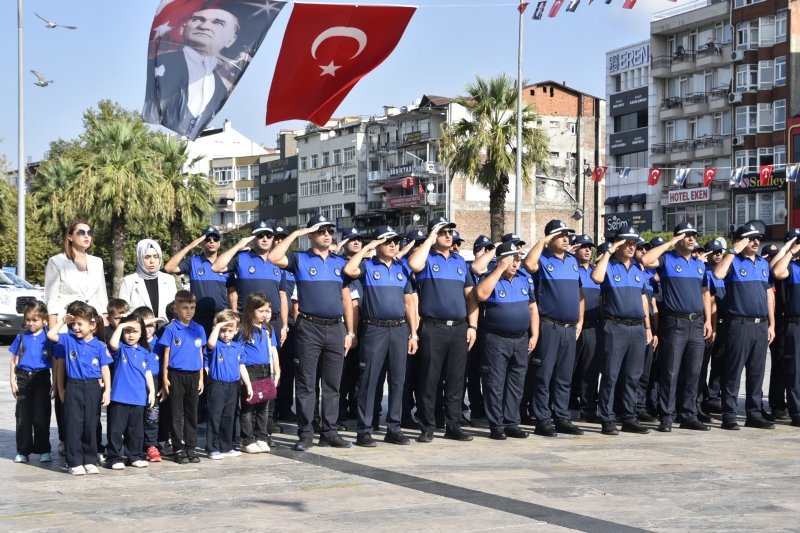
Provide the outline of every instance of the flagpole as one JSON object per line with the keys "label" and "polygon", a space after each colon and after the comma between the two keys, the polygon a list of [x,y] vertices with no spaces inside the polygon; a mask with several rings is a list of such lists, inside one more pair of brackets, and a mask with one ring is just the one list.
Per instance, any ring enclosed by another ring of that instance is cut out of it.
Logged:
{"label": "flagpole", "polygon": [[16,274],[25,279],[26,273],[25,214],[26,165],[24,158],[24,125],[23,116],[24,106],[23,83],[23,0],[18,0],[17,4],[18,14],[18,176],[17,183],[18,193],[17,222],[18,226],[17,231],[17,267]]}
{"label": "flagpole", "polygon": [[[519,17],[518,30],[518,54],[517,77],[517,120],[516,143],[517,147],[516,154],[515,204],[515,221],[514,226],[516,234],[521,234],[521,221],[522,157],[523,142],[522,141],[522,69],[523,41],[523,0],[520,0],[518,10]],[[534,232],[536,227],[535,220],[535,199],[536,194],[535,175],[533,181],[533,199],[531,212],[533,217],[531,226]]]}

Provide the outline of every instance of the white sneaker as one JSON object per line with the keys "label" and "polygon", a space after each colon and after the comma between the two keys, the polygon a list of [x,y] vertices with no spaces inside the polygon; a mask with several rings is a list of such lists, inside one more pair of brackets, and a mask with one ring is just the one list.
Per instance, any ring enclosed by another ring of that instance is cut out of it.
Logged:
{"label": "white sneaker", "polygon": [[[88,465],[84,465],[85,473],[88,474],[99,474],[99,470],[97,466],[92,464],[86,464]],[[124,469],[124,463],[120,463],[123,467]]]}
{"label": "white sneaker", "polygon": [[208,456],[210,460],[222,460],[224,457],[222,453],[218,451],[213,451],[215,452],[210,452]]}
{"label": "white sneaker", "polygon": [[[124,462],[116,462],[111,465],[111,469],[114,470],[124,470],[125,466]],[[87,474],[88,473],[90,465],[86,465]]]}
{"label": "white sneaker", "polygon": [[52,462],[52,455],[49,453],[41,453],[40,456],[39,461],[43,463],[50,462]]}
{"label": "white sneaker", "polygon": [[84,466],[80,465],[77,466],[68,468],[68,472],[70,475],[77,476],[81,476],[86,474],[86,470],[85,470]]}
{"label": "white sneaker", "polygon": [[249,444],[245,446],[243,451],[246,453],[251,454],[261,453],[262,451],[261,447],[255,442]]}
{"label": "white sneaker", "polygon": [[260,449],[262,453],[268,453],[270,452],[270,448],[268,444],[264,441],[256,441],[256,443]]}
{"label": "white sneaker", "polygon": [[222,454],[223,456],[228,457],[238,457],[242,455],[242,452],[238,450],[232,449],[231,450]]}
{"label": "white sneaker", "polygon": [[132,466],[136,468],[144,468],[148,466],[148,465],[147,461],[139,459],[141,460],[132,461],[131,466]]}

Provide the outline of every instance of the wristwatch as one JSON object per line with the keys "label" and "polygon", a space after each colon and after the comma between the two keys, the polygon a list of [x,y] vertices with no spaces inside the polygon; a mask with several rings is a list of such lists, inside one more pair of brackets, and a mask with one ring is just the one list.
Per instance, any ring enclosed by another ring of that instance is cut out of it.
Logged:
{"label": "wristwatch", "polygon": [[419,336],[415,335],[409,335],[409,340],[419,341]]}

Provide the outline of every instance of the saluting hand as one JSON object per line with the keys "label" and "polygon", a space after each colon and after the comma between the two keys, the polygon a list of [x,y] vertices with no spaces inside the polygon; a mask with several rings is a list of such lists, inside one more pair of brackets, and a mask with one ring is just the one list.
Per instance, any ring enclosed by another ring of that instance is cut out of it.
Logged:
{"label": "saluting hand", "polygon": [[736,254],[740,253],[748,246],[750,242],[750,238],[743,238],[736,242],[735,242],[733,247]]}
{"label": "saluting hand", "polygon": [[192,241],[191,246],[194,247],[198,246],[206,240],[206,236],[205,235],[201,235],[194,240]]}

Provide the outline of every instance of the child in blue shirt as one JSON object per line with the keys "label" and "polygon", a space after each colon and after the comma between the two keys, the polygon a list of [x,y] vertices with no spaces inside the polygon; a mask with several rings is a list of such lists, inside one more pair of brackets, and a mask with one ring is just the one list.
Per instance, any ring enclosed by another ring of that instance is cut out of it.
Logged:
{"label": "child in blue shirt", "polygon": [[[69,474],[76,476],[99,473],[96,431],[100,416],[100,407],[110,403],[111,377],[108,366],[112,361],[105,344],[95,335],[102,334],[103,319],[94,308],[87,304],[71,305],[71,314],[64,315],[47,334],[48,340],[59,343],[59,349],[55,351],[63,360],[57,373],[59,394],[64,404],[65,451]],[[65,323],[71,328],[68,333],[57,333]]]}
{"label": "child in blue shirt", "polygon": [[197,443],[197,421],[199,396],[204,390],[202,349],[206,342],[206,336],[202,327],[193,320],[197,303],[195,297],[190,291],[182,290],[177,292],[174,302],[174,311],[177,317],[164,329],[158,345],[163,347],[162,366],[161,374],[163,386],[162,395],[168,398],[171,414],[171,439],[176,464],[199,463],[200,459],[195,450]]}
{"label": "child in blue shirt", "polygon": [[108,342],[109,347],[113,354],[113,382],[111,392],[111,402],[108,408],[106,466],[114,470],[125,469],[125,456],[133,467],[140,468],[148,466],[143,449],[144,433],[144,414],[145,406],[152,406],[155,402],[155,391],[151,369],[156,363],[147,341],[144,337],[145,325],[143,319],[131,317],[121,317],[119,323]]}
{"label": "child in blue shirt", "polygon": [[16,400],[16,437],[17,453],[14,461],[18,463],[28,463],[30,453],[40,454],[40,462],[52,462],[49,434],[51,415],[51,397],[52,393],[51,376],[53,348],[52,343],[48,340],[45,328],[48,318],[47,308],[42,301],[28,302],[23,309],[23,314],[26,331],[17,335],[9,349],[12,355],[11,362],[10,384],[13,396]]}
{"label": "child in blue shirt", "polygon": [[165,320],[161,318],[156,318],[152,310],[146,306],[142,306],[135,309],[129,316],[143,320],[145,327],[145,336],[155,363],[149,368],[152,374],[156,396],[156,400],[152,406],[144,406],[144,441],[143,446],[147,461],[154,462],[162,462],[160,440],[167,440],[168,436],[163,439],[159,439],[159,430],[161,422],[161,402],[166,398],[162,398],[162,388],[160,376],[160,371],[162,347],[158,345],[159,337],[156,333],[156,327],[159,322]]}
{"label": "child in blue shirt", "polygon": [[252,388],[244,364],[241,360],[241,342],[234,338],[239,328],[239,314],[231,310],[224,310],[217,313],[205,352],[205,368],[208,378],[207,392],[208,396],[208,417],[206,443],[206,450],[210,459],[241,456],[241,452],[234,449],[232,439],[234,430],[235,414],[238,398],[238,382],[242,380],[247,398],[252,397]]}

